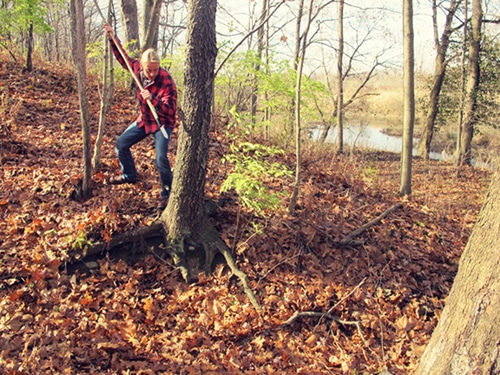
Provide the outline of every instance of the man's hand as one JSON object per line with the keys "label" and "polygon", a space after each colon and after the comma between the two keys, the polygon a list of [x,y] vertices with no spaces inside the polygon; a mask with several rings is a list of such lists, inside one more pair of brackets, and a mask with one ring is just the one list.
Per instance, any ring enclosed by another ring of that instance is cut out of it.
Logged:
{"label": "man's hand", "polygon": [[146,89],[145,89],[141,91],[141,96],[147,101],[152,99],[152,95],[151,92]]}
{"label": "man's hand", "polygon": [[104,24],[103,27],[106,34],[108,38],[113,38],[114,36],[114,32],[112,26],[108,24]]}

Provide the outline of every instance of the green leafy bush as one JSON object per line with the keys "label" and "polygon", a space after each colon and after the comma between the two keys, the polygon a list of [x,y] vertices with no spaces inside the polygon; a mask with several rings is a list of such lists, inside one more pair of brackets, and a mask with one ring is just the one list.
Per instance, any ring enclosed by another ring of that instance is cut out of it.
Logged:
{"label": "green leafy bush", "polygon": [[224,192],[234,189],[238,195],[241,204],[249,209],[254,211],[259,215],[263,215],[266,209],[278,209],[281,199],[282,192],[274,192],[265,184],[274,178],[279,178],[285,176],[289,177],[293,174],[287,167],[279,163],[269,160],[274,156],[283,154],[284,151],[276,147],[246,142],[242,142],[237,145],[231,145],[231,153],[224,157],[223,162],[230,163],[233,165],[233,172],[229,174],[227,178],[221,186],[221,191]]}

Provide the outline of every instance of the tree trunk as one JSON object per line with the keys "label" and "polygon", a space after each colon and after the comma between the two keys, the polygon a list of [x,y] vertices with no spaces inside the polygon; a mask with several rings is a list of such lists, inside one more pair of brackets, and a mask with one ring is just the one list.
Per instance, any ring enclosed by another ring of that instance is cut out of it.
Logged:
{"label": "tree trunk", "polygon": [[[337,153],[342,154],[343,152],[343,107],[344,97],[343,74],[343,57],[344,45],[343,32],[344,34],[343,26],[344,0],[339,0],[338,5],[338,36],[339,40],[338,43],[339,47],[338,53],[337,72],[338,76],[337,99],[337,114],[338,136],[338,142]],[[325,136],[326,139],[326,133]]]}
{"label": "tree trunk", "polygon": [[479,84],[480,72],[479,62],[480,58],[481,23],[482,17],[482,7],[481,0],[472,0],[472,7],[471,32],[471,42],[469,50],[468,71],[465,99],[463,130],[461,145],[462,147],[459,159],[463,164],[472,165],[471,145],[473,136],[474,126],[476,122],[476,113],[477,93]]}
{"label": "tree trunk", "polygon": [[32,72],[33,68],[32,56],[33,52],[33,44],[34,40],[33,33],[33,20],[31,20],[28,32],[27,49],[26,67],[26,71],[31,72]]}
{"label": "tree trunk", "polygon": [[[106,38],[104,41],[104,54],[103,59],[104,63],[103,70],[103,82],[101,94],[101,99],[99,115],[98,131],[94,147],[94,152],[92,160],[92,165],[95,169],[101,166],[100,158],[103,139],[106,126],[106,115],[112,102],[114,87],[114,82],[113,55],[110,51],[110,45]],[[111,24],[111,10],[112,0],[110,2],[108,9],[108,23]]]}
{"label": "tree trunk", "polygon": [[125,44],[127,44],[131,56],[137,56],[140,51],[140,37],[139,33],[138,12],[136,0],[120,0],[120,5],[122,17],[124,25],[125,39]]}
{"label": "tree trunk", "polygon": [[452,23],[458,8],[458,1],[452,0],[448,11],[442,36],[440,42],[437,38],[437,23],[436,0],[433,0],[433,21],[436,38],[435,45],[437,50],[435,68],[433,78],[433,83],[429,98],[428,110],[422,135],[418,150],[418,154],[426,160],[428,160],[434,131],[436,117],[438,112],[438,108],[439,97],[444,79],[446,70],[446,57],[452,31]]}
{"label": "tree trunk", "polygon": [[82,186],[77,186],[74,197],[76,200],[86,199],[91,196],[91,174],[92,170],[91,163],[91,145],[90,136],[89,113],[89,105],[86,84],[86,55],[85,51],[86,43],[85,38],[77,37],[85,34],[85,25],[84,8],[82,0],[70,0],[70,10],[72,26],[72,33],[73,57],[77,70],[79,99],[80,105],[80,112],[82,127],[83,157],[83,175]]}
{"label": "tree trunk", "polygon": [[[305,30],[302,36],[302,45],[300,51],[300,59],[296,59],[298,63],[297,68],[297,74],[295,104],[296,143],[296,167],[294,188],[292,194],[288,208],[288,212],[293,213],[297,202],[301,178],[302,159],[301,156],[301,108],[300,104],[301,102],[301,86],[304,62],[305,60],[305,55],[307,47],[307,38],[312,20],[312,13],[314,0],[310,0],[308,15],[308,19]],[[301,0],[301,5],[303,5],[303,0]]]}
{"label": "tree trunk", "polygon": [[456,165],[458,166],[457,171],[457,177],[459,176],[461,164],[461,150],[463,127],[463,120],[464,104],[465,100],[464,96],[466,84],[466,68],[467,41],[468,9],[468,1],[465,1],[464,8],[464,21],[462,31],[461,53],[460,64],[460,75],[461,79],[460,86],[460,100],[458,117],[457,122],[457,140],[455,150],[455,156],[454,154]]}
{"label": "tree trunk", "polygon": [[189,4],[187,26],[187,44],[185,66],[183,108],[185,117],[181,122],[182,126],[179,133],[175,172],[169,204],[161,217],[170,241],[176,245],[174,259],[183,269],[183,277],[188,280],[194,279],[200,271],[205,271],[210,265],[210,256],[206,257],[202,270],[196,269],[196,264],[188,264],[189,258],[185,253],[191,250],[186,241],[190,237],[195,236],[204,220],[203,208],[204,192],[208,154],[209,133],[212,109],[215,61],[217,53],[215,26],[216,0],[191,0]]}
{"label": "tree trunk", "polygon": [[162,0],[154,0],[153,7],[150,14],[149,21],[145,30],[144,31],[144,39],[143,50],[150,48],[157,49],[158,43],[159,23],[162,3]]}
{"label": "tree trunk", "polygon": [[142,45],[143,50],[150,48],[157,49],[158,43],[159,22],[162,0],[144,0],[144,12],[143,33],[144,41]]}
{"label": "tree trunk", "polygon": [[[254,73],[252,86],[251,105],[251,109],[252,123],[255,124],[256,122],[257,109],[258,89],[258,73],[261,68],[261,64],[262,56],[265,46],[264,41],[264,37],[267,26],[263,26],[259,28],[257,35],[257,57],[256,61],[254,65]],[[260,17],[259,24],[264,23],[269,11],[268,10],[268,0],[264,0],[262,3],[261,15]]]}
{"label": "tree trunk", "polygon": [[400,195],[410,195],[412,190],[411,186],[412,166],[413,136],[413,132],[415,117],[414,75],[414,50],[413,45],[414,41],[413,26],[413,0],[403,0],[403,13],[404,51],[404,115],[403,134],[401,158],[401,176]]}
{"label": "tree trunk", "polygon": [[416,375],[434,374],[465,375],[482,374],[500,374],[500,303],[500,236],[500,174],[498,170],[493,178],[484,204],[470,238],[460,260],[458,271],[440,320],[422,357]]}

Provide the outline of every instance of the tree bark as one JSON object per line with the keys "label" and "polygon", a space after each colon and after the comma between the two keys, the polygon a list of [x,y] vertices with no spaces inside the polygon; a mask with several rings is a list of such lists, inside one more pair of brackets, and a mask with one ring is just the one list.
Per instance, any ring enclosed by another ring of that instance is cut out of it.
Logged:
{"label": "tree bark", "polygon": [[468,71],[467,83],[465,97],[465,101],[464,116],[461,154],[459,158],[463,164],[471,165],[472,161],[471,148],[474,126],[476,122],[476,113],[477,93],[479,84],[480,72],[479,62],[480,58],[481,25],[482,15],[482,7],[481,0],[472,0],[472,7],[471,32],[471,43],[469,48]]}
{"label": "tree bark", "polygon": [[185,279],[192,279],[197,276],[197,272],[186,264],[186,252],[191,247],[185,241],[195,233],[203,219],[204,189],[208,156],[208,144],[212,110],[215,60],[217,53],[215,26],[216,0],[191,0],[189,4],[187,26],[187,43],[184,81],[185,85],[183,106],[184,114],[179,135],[174,179],[169,203],[162,216],[163,221],[170,241],[176,244],[177,250],[174,259],[180,266],[184,267],[183,275]]}
{"label": "tree bark", "polygon": [[428,108],[424,127],[418,151],[418,154],[426,160],[428,160],[430,152],[432,139],[433,137],[436,117],[438,113],[438,108],[439,97],[445,76],[446,68],[446,57],[452,31],[452,24],[460,1],[452,0],[447,13],[444,29],[439,42],[437,38],[437,23],[436,0],[433,0],[433,21],[436,38],[435,43],[437,52],[435,60],[435,67],[433,77],[433,85],[429,97]]}
{"label": "tree bark", "polygon": [[72,32],[73,58],[76,66],[77,72],[81,122],[82,126],[83,160],[83,176],[82,185],[77,187],[75,191],[74,199],[79,200],[88,199],[91,195],[91,174],[92,170],[91,159],[91,145],[90,136],[89,113],[89,104],[86,86],[86,55],[85,51],[86,43],[86,39],[78,36],[85,35],[85,25],[84,8],[82,0],[70,0],[70,10],[72,25]]}
{"label": "tree bark", "polygon": [[[296,166],[294,187],[288,208],[288,212],[293,213],[295,209],[298,198],[299,191],[301,180],[302,159],[301,154],[301,117],[301,87],[304,63],[307,46],[307,38],[312,20],[312,15],[314,0],[310,0],[309,7],[307,24],[304,32],[302,36],[302,44],[300,50],[300,59],[297,57],[297,76],[296,85],[295,108],[296,146]],[[303,0],[301,0],[301,8],[303,5]]]}
{"label": "tree bark", "polygon": [[[110,45],[106,38],[104,41],[104,53],[103,60],[104,64],[103,69],[103,81],[101,95],[98,130],[96,140],[94,146],[94,151],[92,161],[92,165],[94,169],[100,168],[101,164],[101,148],[106,126],[106,115],[112,102],[114,87],[114,72],[113,63],[114,59],[112,53],[110,53]],[[110,0],[108,10],[108,23],[111,24],[111,10],[112,0]]]}
{"label": "tree bark", "polygon": [[31,20],[30,23],[28,31],[27,49],[26,68],[27,72],[32,72],[33,68],[32,56],[33,52],[33,45],[34,41],[33,30],[33,20]]}
{"label": "tree bark", "polygon": [[252,123],[255,124],[256,122],[257,109],[258,89],[258,73],[261,68],[261,63],[263,52],[267,46],[264,42],[264,37],[267,27],[265,20],[269,12],[268,4],[268,0],[264,0],[262,3],[261,16],[260,14],[259,24],[265,24],[261,27],[260,27],[257,33],[257,57],[254,66],[255,73],[254,73],[252,86],[251,105],[251,109]]}
{"label": "tree bark", "polygon": [[338,50],[337,73],[338,77],[337,96],[337,108],[338,142],[337,153],[342,154],[343,152],[343,114],[344,96],[343,73],[343,65],[344,43],[344,29],[343,24],[344,4],[344,0],[339,0],[338,5],[338,39],[339,37],[338,46],[339,50]]}
{"label": "tree bark", "polygon": [[140,51],[140,39],[138,17],[138,12],[136,0],[120,0],[120,5],[123,22],[125,26],[124,28],[125,36],[125,42],[128,46],[129,51],[131,56],[137,56]]}
{"label": "tree bark", "polygon": [[416,373],[417,375],[434,374],[465,375],[480,374],[500,374],[500,303],[500,233],[500,174],[498,170],[493,178],[484,204],[470,238],[461,257],[457,274],[439,322],[423,355]]}
{"label": "tree bark", "polygon": [[403,136],[403,140],[401,156],[401,176],[400,195],[410,195],[412,191],[411,185],[412,167],[413,137],[413,132],[415,117],[414,71],[414,55],[413,10],[413,0],[403,0],[403,14],[404,52],[404,113]]}
{"label": "tree bark", "polygon": [[145,40],[142,45],[143,50],[149,48],[157,49],[158,40],[159,22],[159,11],[162,4],[162,0],[143,0],[144,7],[143,32],[142,34]]}
{"label": "tree bark", "polygon": [[142,46],[142,50],[145,50],[149,48],[153,48],[156,50],[158,46],[158,41],[159,25],[161,8],[162,4],[162,0],[154,0],[152,7],[147,13],[149,14],[148,20],[145,24],[144,35],[144,41]]}

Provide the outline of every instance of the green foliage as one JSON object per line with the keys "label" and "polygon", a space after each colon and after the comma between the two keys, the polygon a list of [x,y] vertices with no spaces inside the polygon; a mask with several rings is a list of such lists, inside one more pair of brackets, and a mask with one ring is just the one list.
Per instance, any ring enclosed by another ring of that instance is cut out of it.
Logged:
{"label": "green foliage", "polygon": [[88,247],[92,245],[92,243],[87,239],[87,235],[86,232],[80,232],[78,236],[73,241],[71,245],[71,249],[74,250],[81,250],[85,251]]}
{"label": "green foliage", "polygon": [[293,174],[286,166],[269,160],[272,156],[282,155],[284,151],[276,147],[268,146],[246,142],[243,142],[238,145],[231,145],[231,153],[224,157],[223,162],[231,163],[233,166],[233,172],[229,174],[221,187],[222,192],[234,189],[238,195],[241,204],[251,210],[255,211],[259,215],[263,215],[265,209],[278,209],[281,200],[279,192],[270,192],[265,182],[273,178],[289,177]]}
{"label": "green foliage", "polygon": [[378,178],[378,172],[377,168],[373,165],[368,165],[370,166],[366,166],[362,173],[363,177],[363,179],[367,182],[372,182],[377,176]]}
{"label": "green foliage", "polygon": [[46,21],[47,9],[43,0],[6,0],[0,10],[0,18],[2,21],[0,24],[0,36],[6,37],[7,33],[26,32],[32,23],[34,29],[32,30],[36,33],[42,33],[49,32],[52,30]]}
{"label": "green foliage", "polygon": [[[273,116],[274,127],[278,125],[279,118],[289,127],[290,122],[291,106],[296,94],[296,72],[287,60],[278,60],[271,55],[267,64],[255,51],[247,51],[243,53],[235,53],[228,59],[218,73],[215,83],[215,100],[217,107],[230,111],[240,124],[245,126],[252,122],[254,127],[259,119],[252,119],[250,114],[252,94],[256,94],[260,108],[266,108]],[[304,122],[315,121],[321,117],[318,108],[323,108],[330,103],[329,93],[325,85],[304,75],[302,82],[301,116]],[[221,48],[218,58],[223,59],[227,54],[227,46]],[[261,129],[269,124],[262,123],[257,127]],[[250,129],[244,129],[245,133]],[[237,119],[235,113],[239,114]]]}

